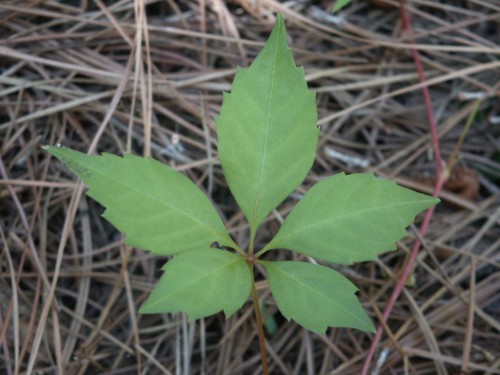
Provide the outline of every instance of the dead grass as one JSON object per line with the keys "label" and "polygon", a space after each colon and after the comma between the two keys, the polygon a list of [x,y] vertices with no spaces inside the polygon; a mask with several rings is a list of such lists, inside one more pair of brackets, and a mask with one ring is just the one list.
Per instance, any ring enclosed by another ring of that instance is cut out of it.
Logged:
{"label": "dead grass", "polygon": [[[39,147],[57,143],[83,151],[151,155],[185,172],[219,204],[233,236],[243,244],[249,229],[230,196],[218,163],[214,118],[220,110],[221,90],[228,90],[236,67],[250,63],[271,31],[275,11],[284,15],[297,64],[304,66],[310,87],[316,90],[321,130],[316,166],[297,193],[303,192],[317,179],[340,171],[355,172],[369,170],[413,188],[432,193],[434,166],[427,119],[420,88],[427,86],[430,90],[443,158],[449,163],[457,163],[427,232],[411,278],[389,317],[372,366],[373,374],[500,374],[500,275],[499,271],[500,227],[499,36],[500,4],[496,1],[412,1],[407,4],[427,81],[420,84],[411,55],[412,44],[402,31],[397,2],[384,1],[393,8],[382,9],[365,0],[358,0],[335,17],[328,12],[334,1],[290,1],[283,4],[274,0],[204,1],[9,0],[0,2],[0,246],[0,374],[260,374],[260,361],[254,320],[250,304],[226,321],[221,314],[190,323],[180,314],[141,316],[136,311],[155,283],[164,260],[125,246],[120,235],[100,217],[103,208],[83,195],[83,188],[68,171]],[[267,336],[272,374],[359,374],[373,336],[346,329],[330,329],[325,337],[313,334],[281,319],[264,281],[258,286],[276,330]],[[338,268],[359,286],[361,299],[375,320],[379,319],[417,233],[418,221],[396,251],[373,262]],[[283,204],[264,226],[260,239],[263,243],[275,232],[281,216],[288,212],[296,196]]]}

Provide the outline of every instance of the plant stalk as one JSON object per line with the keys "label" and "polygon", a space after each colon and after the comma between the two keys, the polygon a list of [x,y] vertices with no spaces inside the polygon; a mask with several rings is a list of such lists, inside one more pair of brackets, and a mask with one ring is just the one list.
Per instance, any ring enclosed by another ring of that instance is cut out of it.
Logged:
{"label": "plant stalk", "polygon": [[267,352],[266,348],[262,317],[260,312],[260,308],[258,296],[255,284],[255,280],[253,266],[253,259],[249,259],[247,260],[252,276],[252,285],[251,290],[256,321],[258,331],[258,335],[262,366],[263,375],[269,375],[269,372],[267,358]]}

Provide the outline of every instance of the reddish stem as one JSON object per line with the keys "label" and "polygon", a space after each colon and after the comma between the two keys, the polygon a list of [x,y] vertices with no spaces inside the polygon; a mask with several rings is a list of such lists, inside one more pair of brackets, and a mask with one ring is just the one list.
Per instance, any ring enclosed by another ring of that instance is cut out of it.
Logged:
{"label": "reddish stem", "polygon": [[252,279],[251,292],[252,296],[258,334],[259,346],[260,350],[263,375],[269,375],[269,374],[266,345],[265,344],[265,338],[262,317],[260,311],[260,306],[257,292],[255,284],[254,263],[254,259],[252,255],[246,260],[249,267],[252,275]]}
{"label": "reddish stem", "polygon": [[[436,181],[433,192],[433,196],[439,196],[446,178],[446,174],[443,168],[443,164],[440,152],[439,139],[433,111],[431,97],[427,86],[423,86],[422,92],[426,109],[434,153]],[[391,313],[395,303],[404,287],[405,284],[413,269],[414,264],[421,246],[421,242],[417,239],[411,250],[409,257],[386,306],[383,313],[383,318],[386,322]],[[373,339],[367,355],[364,362],[361,375],[366,375],[383,332],[383,326],[379,324],[376,334]],[[406,6],[406,0],[401,0],[401,18],[405,32],[408,34],[410,43],[414,44],[413,31],[411,23]],[[426,79],[418,51],[412,47],[412,54],[420,82],[425,82]],[[419,232],[423,238],[426,233],[434,212],[434,205],[426,213]]]}

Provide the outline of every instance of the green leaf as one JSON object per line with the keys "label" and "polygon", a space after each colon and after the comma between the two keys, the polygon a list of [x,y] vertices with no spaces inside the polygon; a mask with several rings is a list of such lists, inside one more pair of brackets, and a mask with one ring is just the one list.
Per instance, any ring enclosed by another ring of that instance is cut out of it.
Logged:
{"label": "green leaf", "polygon": [[227,319],[246,302],[250,292],[252,276],[248,266],[242,257],[226,251],[210,248],[199,251],[186,252],[176,256],[163,267],[164,274],[139,312],[145,314],[171,312],[186,312],[188,316],[192,320],[211,315],[223,310]]}
{"label": "green leaf", "polygon": [[392,181],[376,178],[370,173],[347,175],[341,173],[323,180],[310,189],[287,217],[278,233],[260,253],[275,248],[285,248],[307,255],[335,263],[349,263],[376,259],[377,254],[396,249],[395,242],[406,235],[405,229],[418,213],[436,204],[438,199],[398,186]]}
{"label": "green leaf", "polygon": [[282,17],[278,16],[274,29],[265,46],[253,63],[248,69],[238,69],[233,84],[231,93],[225,93],[220,115],[217,120],[219,142],[218,149],[221,162],[229,187],[250,223],[251,232],[254,233],[261,221],[303,181],[314,160],[319,131],[317,127],[317,115],[315,103],[315,93],[308,91],[303,69],[296,67],[290,50],[287,45],[284,21]]}
{"label": "green leaf", "polygon": [[334,13],[338,11],[348,5],[351,1],[352,0],[337,0],[332,10],[332,13]]}
{"label": "green leaf", "polygon": [[337,327],[346,327],[355,328],[367,332],[376,332],[373,325],[354,293],[357,291],[357,287],[341,274],[334,270],[326,267],[303,262],[281,261],[277,262],[261,262],[267,271],[270,289],[283,316],[289,320],[293,320],[307,329],[317,333],[325,333],[328,326]]}
{"label": "green leaf", "polygon": [[225,230],[223,222],[206,196],[199,190],[195,184],[182,174],[151,158],[146,159],[126,153],[123,158],[109,154],[98,156],[92,156],[77,152],[67,148],[50,146],[45,149],[58,158],[71,170],[80,177],[89,188],[88,195],[107,208],[103,216],[119,230],[127,235],[125,242],[131,246],[138,247],[162,255],[172,255],[185,251],[209,247],[215,240],[221,245],[232,247],[236,246]]}

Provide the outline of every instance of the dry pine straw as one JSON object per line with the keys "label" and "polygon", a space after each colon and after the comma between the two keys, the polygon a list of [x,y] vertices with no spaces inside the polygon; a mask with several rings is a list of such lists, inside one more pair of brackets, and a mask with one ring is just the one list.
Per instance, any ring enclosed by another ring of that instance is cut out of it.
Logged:
{"label": "dry pine straw", "polygon": [[[123,244],[121,236],[99,216],[104,209],[84,195],[74,176],[40,149],[41,145],[58,143],[83,151],[121,153],[125,151],[152,156],[186,173],[218,204],[233,236],[243,244],[248,234],[247,224],[231,199],[218,162],[214,118],[220,110],[221,90],[229,90],[236,66],[247,66],[262,46],[273,25],[273,13],[284,13],[297,64],[304,66],[310,87],[317,91],[321,136],[315,167],[302,186],[266,222],[259,240],[263,243],[270,238],[297,198],[319,178],[341,171],[372,171],[415,189],[432,192],[434,166],[427,121],[420,88],[429,85],[444,160],[458,163],[427,233],[414,272],[387,322],[372,368],[374,374],[419,374],[500,373],[499,272],[500,225],[499,191],[500,169],[498,25],[500,5],[497,1],[411,1],[407,5],[428,83],[419,83],[407,38],[402,32],[397,2],[386,1],[387,10],[365,0],[355,1],[336,18],[328,12],[334,1],[201,1],[32,1],[0,1],[0,242],[0,374],[42,373],[47,374],[260,374],[255,324],[250,304],[226,321],[222,314],[189,323],[182,314],[142,316],[136,312],[158,278],[164,260]],[[347,329],[331,329],[322,337],[282,320],[263,280],[257,283],[269,318],[277,326],[267,333],[271,373],[276,374],[359,374],[373,335]],[[398,250],[381,257],[378,261],[337,268],[359,285],[361,301],[378,322],[418,229],[419,218],[407,238],[398,243]],[[274,258],[302,259],[288,252],[280,252]]]}

